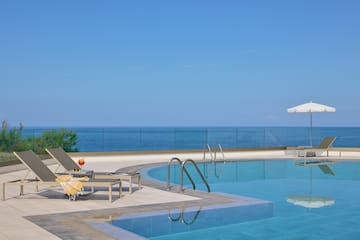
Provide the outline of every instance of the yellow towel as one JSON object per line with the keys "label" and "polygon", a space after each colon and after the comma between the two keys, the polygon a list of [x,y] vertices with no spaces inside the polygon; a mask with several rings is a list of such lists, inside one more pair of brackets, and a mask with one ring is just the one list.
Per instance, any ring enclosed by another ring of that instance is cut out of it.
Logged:
{"label": "yellow towel", "polygon": [[83,187],[83,183],[79,180],[72,178],[72,176],[68,175],[62,175],[57,177],[56,181],[60,183],[60,184],[63,188],[65,193],[66,194],[70,196],[76,195],[79,191],[80,192]]}

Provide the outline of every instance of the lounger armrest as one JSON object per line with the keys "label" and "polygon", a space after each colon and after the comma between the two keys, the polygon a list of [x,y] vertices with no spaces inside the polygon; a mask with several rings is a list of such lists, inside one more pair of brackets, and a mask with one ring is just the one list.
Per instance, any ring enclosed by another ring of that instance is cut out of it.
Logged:
{"label": "lounger armrest", "polygon": [[310,146],[298,146],[294,147],[288,147],[285,149],[290,150],[301,150],[312,149],[312,147]]}

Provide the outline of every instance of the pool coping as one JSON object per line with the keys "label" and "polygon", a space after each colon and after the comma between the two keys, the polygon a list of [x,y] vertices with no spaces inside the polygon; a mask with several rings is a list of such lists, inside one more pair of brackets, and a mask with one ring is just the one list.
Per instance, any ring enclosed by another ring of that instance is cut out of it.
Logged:
{"label": "pool coping", "polygon": [[[154,209],[163,209],[167,207],[170,208],[181,206],[193,206],[196,204],[211,204],[215,202],[224,203],[235,200],[231,197],[214,193],[210,194],[203,192],[194,191],[190,190],[186,190],[184,195],[193,196],[199,198],[198,200],[191,200],[167,203],[161,203],[144,205],[144,204],[134,206],[110,208],[105,209],[73,212],[54,214],[46,214],[42,215],[36,214],[29,214],[26,216],[20,213],[21,218],[29,219],[29,224],[25,224],[27,228],[24,231],[16,232],[20,225],[13,224],[10,226],[19,226],[14,230],[11,229],[4,232],[11,233],[3,236],[28,236],[29,234],[41,232],[32,224],[35,224],[41,228],[43,232],[47,231],[48,233],[43,235],[53,240],[49,235],[53,235],[55,239],[59,238],[64,239],[114,239],[83,224],[79,219],[89,220],[84,217],[92,217],[93,212],[99,218],[112,216],[111,213],[116,211],[122,214],[127,211],[131,213],[136,210],[147,211]],[[127,166],[129,167],[120,168],[120,170],[135,170],[146,167],[166,164],[168,162],[158,162],[154,163],[149,163]],[[156,189],[166,190],[166,183],[160,184],[144,179],[143,184]],[[359,161],[359,158],[354,159],[342,156],[343,157],[330,158],[321,158],[323,159],[335,159],[338,161]],[[275,159],[286,160],[300,160],[304,158],[283,157],[279,156]],[[257,158],[246,157],[246,159],[242,158],[237,159],[240,161],[245,161],[260,160]],[[266,159],[273,160],[276,158],[274,157],[264,156]],[[6,204],[9,209],[13,209],[12,205]],[[178,193],[174,188],[169,192]]]}
{"label": "pool coping", "polygon": [[[214,192],[209,193],[190,189],[186,189],[182,194],[198,198],[197,200],[193,200],[165,203],[112,208],[87,211],[72,212],[25,216],[24,218],[28,220],[56,236],[62,239],[115,239],[88,223],[97,222],[103,222],[110,221],[115,218],[125,215],[137,213],[143,214],[148,212],[161,211],[165,211],[170,209],[215,206],[219,206],[225,204],[241,204],[241,200],[245,205],[247,201],[252,200],[265,202],[266,200],[255,199],[253,198],[237,196],[224,193]],[[166,183],[154,181],[149,177],[145,177],[141,183],[145,186],[162,190],[166,190]],[[151,164],[145,164],[119,169],[122,170],[136,170],[164,165],[164,163],[153,163]],[[178,193],[177,187],[167,191]],[[128,239],[129,235],[126,235],[117,239]]]}
{"label": "pool coping", "polygon": [[[237,199],[215,193],[210,194],[206,193],[196,192],[196,194],[189,194],[190,191],[184,194],[199,197],[203,195],[203,194],[208,196],[195,200],[176,202],[134,206],[87,211],[74,212],[68,213],[61,213],[42,215],[25,216],[26,219],[37,225],[58,237],[62,239],[114,239],[101,231],[94,228],[87,223],[99,221],[101,222],[110,221],[114,218],[129,214],[150,212],[157,211],[162,211],[177,208],[189,208],[199,206],[204,206],[234,203]],[[145,184],[149,187],[148,183]],[[124,239],[128,239],[125,236]]]}
{"label": "pool coping", "polygon": [[[234,202],[226,203],[216,203],[209,205],[202,206],[202,205],[191,206],[186,208],[177,207],[175,208],[169,208],[162,210],[151,211],[143,212],[128,213],[123,215],[115,220],[128,220],[132,221],[140,218],[140,219],[149,217],[151,218],[168,214],[168,219],[174,222],[178,222],[181,218],[181,214],[190,213],[196,213],[192,215],[196,216],[191,224],[183,222],[186,219],[181,219],[180,223],[187,225],[191,225],[196,222],[197,215],[201,212],[212,211],[224,211],[227,209],[231,209],[231,212],[238,208],[242,209],[245,207],[249,207],[253,206],[258,207],[259,205],[266,206],[267,210],[269,206],[273,212],[273,203],[269,201],[254,198],[238,196],[229,194],[222,194],[234,199]],[[136,240],[142,240],[147,238],[120,227],[116,227],[109,221],[104,222],[89,222],[88,224],[97,229],[110,235],[115,237],[122,236],[127,239]],[[171,210],[178,210],[179,218],[171,219]],[[203,228],[204,226],[199,226],[195,229],[199,229]],[[239,217],[244,217],[241,213]],[[216,219],[217,222],[220,219]],[[209,227],[207,225],[205,227]]]}

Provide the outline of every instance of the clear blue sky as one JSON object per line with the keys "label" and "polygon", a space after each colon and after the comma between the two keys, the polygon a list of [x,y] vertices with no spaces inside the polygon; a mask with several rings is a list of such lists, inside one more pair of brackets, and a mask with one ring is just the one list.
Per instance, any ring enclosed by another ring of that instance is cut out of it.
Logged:
{"label": "clear blue sky", "polygon": [[0,0],[0,119],[6,119],[14,127],[21,121],[25,126],[307,126],[309,116],[302,114],[288,114],[285,109],[311,100],[336,107],[337,113],[319,114],[314,115],[314,126],[360,126],[360,0],[258,1],[254,0],[214,1],[209,0],[153,1],[98,1]]}

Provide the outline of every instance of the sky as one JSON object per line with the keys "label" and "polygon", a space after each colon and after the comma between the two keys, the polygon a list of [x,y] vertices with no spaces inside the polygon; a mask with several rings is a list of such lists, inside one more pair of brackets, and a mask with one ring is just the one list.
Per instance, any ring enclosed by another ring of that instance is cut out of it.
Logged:
{"label": "sky", "polygon": [[308,114],[288,114],[286,109],[305,102],[312,101],[336,107],[336,113],[314,113],[313,126],[360,126],[360,0],[303,0],[299,1],[277,0],[268,1],[250,0],[185,0],[173,1],[147,0],[121,1],[67,0],[59,1],[37,0],[0,0],[0,120],[7,120],[10,125],[17,126],[20,122],[25,126],[276,126],[306,126],[310,123]]}

